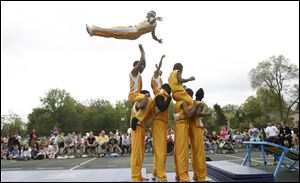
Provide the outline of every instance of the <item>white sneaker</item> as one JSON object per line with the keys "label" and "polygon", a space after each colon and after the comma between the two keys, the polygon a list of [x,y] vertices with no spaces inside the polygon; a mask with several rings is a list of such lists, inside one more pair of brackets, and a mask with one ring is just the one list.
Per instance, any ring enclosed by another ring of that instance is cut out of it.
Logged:
{"label": "white sneaker", "polygon": [[156,176],[152,175],[151,179],[153,180],[151,181],[156,181]]}
{"label": "white sneaker", "polygon": [[86,24],[86,29],[89,35],[92,36],[93,36],[92,32],[92,28]]}

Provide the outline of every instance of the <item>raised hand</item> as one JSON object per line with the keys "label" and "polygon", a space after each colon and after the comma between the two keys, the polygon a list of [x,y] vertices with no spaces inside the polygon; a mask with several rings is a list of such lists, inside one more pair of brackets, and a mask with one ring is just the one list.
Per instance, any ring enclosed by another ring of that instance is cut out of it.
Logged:
{"label": "raised hand", "polygon": [[156,17],[156,20],[161,21],[163,21],[163,18],[161,17]]}
{"label": "raised hand", "polygon": [[188,79],[191,81],[195,80],[195,78],[196,77],[192,76]]}

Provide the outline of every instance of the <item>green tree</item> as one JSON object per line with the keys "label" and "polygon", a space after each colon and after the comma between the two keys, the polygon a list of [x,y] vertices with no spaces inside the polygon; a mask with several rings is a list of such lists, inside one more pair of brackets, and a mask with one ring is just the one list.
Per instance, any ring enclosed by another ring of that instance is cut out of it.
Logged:
{"label": "green tree", "polygon": [[[210,132],[217,129],[216,125],[214,116],[210,117],[202,117],[202,121],[206,129]],[[208,107],[205,103],[204,111],[209,112],[211,112],[213,115],[214,109],[209,107]]]}
{"label": "green tree", "polygon": [[236,105],[230,104],[228,104],[224,106],[223,105],[222,109],[224,113],[225,117],[228,121],[229,124],[228,125],[232,128],[236,128],[235,120],[234,117],[235,119],[235,114],[238,108],[238,106]]}
{"label": "green tree", "polygon": [[12,112],[10,112],[8,116],[1,118],[1,135],[7,135],[12,132],[18,132],[19,135],[24,136],[26,135],[26,124],[19,116]]}
{"label": "green tree", "polygon": [[28,120],[29,120],[27,124],[27,132],[29,135],[32,131],[32,129],[36,129],[37,132],[41,135],[49,135],[50,131],[51,130],[52,130],[56,123],[54,118],[48,110],[43,108],[34,108],[32,112],[28,115]]}
{"label": "green tree", "polygon": [[291,92],[291,90],[295,92],[291,93],[296,93],[298,88],[299,93],[299,73],[298,75],[299,70],[297,66],[293,64],[290,64],[288,59],[281,55],[277,57],[273,56],[268,59],[268,60],[260,62],[255,68],[251,70],[249,74],[251,85],[254,89],[266,88],[270,90],[270,93],[276,104],[281,120],[287,120],[289,112],[292,107],[295,103],[299,102],[299,94],[293,95],[289,100],[288,104],[285,102],[284,97],[287,98]]}
{"label": "green tree", "polygon": [[30,113],[28,117],[29,121],[28,125],[28,132],[30,132],[33,128],[37,130],[39,134],[45,135],[49,135],[50,131],[55,127],[65,132],[75,131],[78,132],[81,130],[82,116],[84,109],[83,105],[77,102],[64,90],[55,89],[51,89],[47,92],[45,97],[40,99],[42,103],[41,107],[36,108]]}
{"label": "green tree", "polygon": [[221,107],[219,106],[221,105],[216,104],[213,106],[216,114],[216,118],[215,123],[217,126],[217,128],[221,128],[219,127],[222,126],[227,125],[227,121],[223,111]]}

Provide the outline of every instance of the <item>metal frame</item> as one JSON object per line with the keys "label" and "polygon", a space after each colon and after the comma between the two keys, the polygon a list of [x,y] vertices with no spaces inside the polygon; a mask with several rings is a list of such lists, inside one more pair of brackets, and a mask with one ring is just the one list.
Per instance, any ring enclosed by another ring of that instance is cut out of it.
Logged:
{"label": "metal frame", "polygon": [[[254,145],[259,145],[260,147],[261,148],[257,148],[262,152],[262,158],[264,166],[265,171],[267,171],[267,165],[265,147],[268,146],[275,147],[282,150],[281,156],[274,153],[269,153],[271,154],[276,158],[279,160],[279,161],[275,170],[273,174],[275,179],[277,178],[281,165],[282,165],[288,169],[291,170],[296,170],[300,168],[298,167],[296,167],[295,164],[300,161],[293,160],[285,156],[289,153],[292,153],[298,155],[299,157],[299,150],[295,150],[289,149],[283,146],[277,144],[266,142],[256,142],[244,141],[246,142],[242,142],[246,145],[247,153],[243,162],[242,164],[244,167],[247,163],[247,161],[250,167],[251,165],[251,152],[254,147],[255,149]],[[291,164],[288,164],[284,163],[284,160],[287,160],[291,162]]]}

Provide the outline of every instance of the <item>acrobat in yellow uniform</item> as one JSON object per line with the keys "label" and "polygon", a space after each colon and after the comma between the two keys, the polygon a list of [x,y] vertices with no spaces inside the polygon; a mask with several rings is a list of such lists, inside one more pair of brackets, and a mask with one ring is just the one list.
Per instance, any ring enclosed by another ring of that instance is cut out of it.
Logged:
{"label": "acrobat in yellow uniform", "polygon": [[[200,117],[195,116],[191,122],[190,123],[189,133],[191,145],[192,153],[192,165],[194,172],[194,180],[199,181],[204,181],[206,178],[207,173],[206,164],[205,152],[204,141],[204,136],[203,125]],[[204,103],[203,102],[195,101],[200,103],[199,106],[201,110],[202,111],[204,107]]]}
{"label": "acrobat in yellow uniform", "polygon": [[97,36],[109,38],[123,39],[134,40],[138,39],[142,35],[147,33],[152,32],[152,36],[154,40],[159,41],[157,42],[162,43],[162,40],[157,38],[155,34],[155,30],[157,23],[158,22],[155,20],[162,21],[162,17],[156,17],[156,13],[153,11],[151,11],[147,13],[147,19],[134,26],[117,26],[110,28],[103,28],[92,25],[92,27],[86,25],[87,32],[88,32],[90,36]]}
{"label": "acrobat in yellow uniform", "polygon": [[[168,115],[168,110],[160,111],[155,106],[156,106],[156,102],[154,102],[155,111],[153,122],[151,128],[153,137],[154,151],[154,158],[153,175],[154,177],[158,177],[159,181],[163,182],[167,180],[166,173],[165,162],[166,164],[167,145],[167,141],[166,139],[167,135]],[[163,96],[165,102],[168,99],[169,95],[165,90],[161,89],[157,94]]]}
{"label": "acrobat in yellow uniform", "polygon": [[[141,173],[144,156],[144,149],[145,129],[145,124],[148,120],[152,118],[153,114],[153,110],[149,110],[148,114],[143,113],[141,117],[145,120],[140,122],[137,126],[135,131],[131,130],[131,181],[134,182],[138,182],[143,181],[144,177],[142,177],[142,171]],[[135,117],[137,112],[134,105],[131,112],[131,118]],[[152,109],[153,107],[153,101],[149,96],[148,102],[151,106]]]}
{"label": "acrobat in yellow uniform", "polygon": [[184,111],[181,106],[183,102],[184,101],[179,101],[181,102],[176,102],[175,107],[175,111],[176,115],[178,113],[179,115],[178,119],[175,123],[174,131],[175,133],[175,137],[174,158],[174,167],[175,169],[176,177],[180,179],[180,181],[186,182],[190,181],[188,172],[189,162],[189,139],[188,141],[189,135],[189,124],[184,114]]}
{"label": "acrobat in yellow uniform", "polygon": [[[131,73],[129,74],[130,78],[130,91],[128,95],[128,100],[131,104],[135,104],[136,102],[140,102],[144,99],[145,95],[141,93],[140,93],[142,89],[142,78],[140,73],[138,71],[138,74],[135,78]],[[147,102],[146,106],[144,109],[140,110],[137,111],[134,117],[136,117],[140,122],[144,120],[144,119],[147,115],[148,114],[150,109],[151,109],[151,102]],[[150,99],[152,100],[151,97]]]}
{"label": "acrobat in yellow uniform", "polygon": [[187,103],[190,108],[193,104],[193,100],[191,96],[189,95],[188,94],[183,87],[183,84],[178,82],[177,75],[178,70],[173,70],[170,75],[168,79],[169,84],[172,90],[172,96],[174,100],[178,102],[179,101],[183,101]]}

